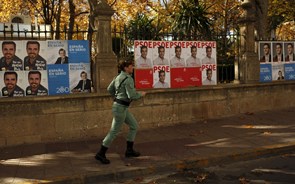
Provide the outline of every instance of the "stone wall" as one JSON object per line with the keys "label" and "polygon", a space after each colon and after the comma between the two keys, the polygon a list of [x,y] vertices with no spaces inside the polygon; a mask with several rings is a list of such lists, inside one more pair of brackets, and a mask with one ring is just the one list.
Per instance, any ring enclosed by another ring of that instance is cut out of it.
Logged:
{"label": "stone wall", "polygon": [[[36,98],[32,97],[18,98],[0,98],[0,147],[43,142],[58,142],[97,138],[102,138],[110,128],[112,116],[111,112],[112,98],[106,94],[74,94],[76,95],[42,97]],[[295,82],[276,82],[264,84],[252,84],[234,85],[228,84],[209,87],[204,87],[180,89],[150,90],[147,96],[143,99],[132,103],[129,111],[133,112],[139,123],[141,129],[145,129],[181,123],[189,123],[207,119],[226,117],[242,113],[295,107]],[[122,131],[127,131],[126,126]]]}

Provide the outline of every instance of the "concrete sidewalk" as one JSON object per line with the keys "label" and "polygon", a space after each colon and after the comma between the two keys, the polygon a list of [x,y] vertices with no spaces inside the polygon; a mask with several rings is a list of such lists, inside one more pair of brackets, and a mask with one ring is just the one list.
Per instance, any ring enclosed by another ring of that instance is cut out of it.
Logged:
{"label": "concrete sidewalk", "polygon": [[126,142],[123,133],[118,136],[107,153],[107,157],[111,160],[111,164],[107,165],[103,165],[93,158],[100,146],[101,140],[92,140],[77,142],[40,144],[28,145],[0,149],[0,184],[36,183],[73,183],[77,184],[100,183],[108,183],[107,181],[118,181],[125,178],[140,177],[144,175],[168,171],[176,171],[188,167],[204,166],[223,162],[247,159],[269,154],[278,153],[288,153],[288,151],[295,149],[295,114],[293,109],[284,110],[241,114],[233,117],[196,122],[192,123],[139,131],[136,140],[135,149],[141,152],[142,156],[137,158],[127,159],[124,156]]}

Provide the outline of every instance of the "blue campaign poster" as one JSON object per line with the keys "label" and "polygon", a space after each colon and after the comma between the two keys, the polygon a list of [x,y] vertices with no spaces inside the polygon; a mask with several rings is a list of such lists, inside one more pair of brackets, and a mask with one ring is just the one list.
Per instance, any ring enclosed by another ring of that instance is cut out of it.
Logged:
{"label": "blue campaign poster", "polygon": [[271,82],[272,80],[272,65],[270,64],[260,64],[260,82]]}
{"label": "blue campaign poster", "polygon": [[69,63],[88,63],[90,62],[90,58],[89,43],[87,40],[68,40],[68,49]]}
{"label": "blue campaign poster", "polygon": [[[70,85],[70,89],[71,93],[90,93],[91,91],[92,84],[91,77],[90,68],[90,64],[88,63],[81,63],[79,64],[69,64],[69,69],[70,77],[69,75]],[[85,81],[84,85],[83,82],[83,81]]]}
{"label": "blue campaign poster", "polygon": [[68,64],[68,52],[67,54],[68,48],[68,41],[66,40],[48,40],[47,43],[47,47],[46,56],[47,64]]}
{"label": "blue campaign poster", "polygon": [[285,80],[295,80],[295,63],[291,63],[289,64],[285,64]]}
{"label": "blue campaign poster", "polygon": [[69,66],[67,65],[48,65],[48,81],[49,91],[49,95],[53,95],[68,94],[70,93],[69,84]]}

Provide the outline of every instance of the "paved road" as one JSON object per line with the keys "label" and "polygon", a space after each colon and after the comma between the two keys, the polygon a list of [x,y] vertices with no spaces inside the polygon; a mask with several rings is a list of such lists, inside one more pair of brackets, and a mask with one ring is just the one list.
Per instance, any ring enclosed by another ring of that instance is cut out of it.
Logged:
{"label": "paved road", "polygon": [[295,184],[295,149],[294,152],[289,154],[279,155],[275,155],[268,157],[260,158],[253,160],[242,161],[238,162],[219,165],[201,169],[192,169],[186,170],[180,173],[172,173],[155,175],[147,177],[142,177],[134,178],[129,180],[114,182],[112,183],[114,184],[118,183],[123,184],[189,184],[197,183],[210,184]]}

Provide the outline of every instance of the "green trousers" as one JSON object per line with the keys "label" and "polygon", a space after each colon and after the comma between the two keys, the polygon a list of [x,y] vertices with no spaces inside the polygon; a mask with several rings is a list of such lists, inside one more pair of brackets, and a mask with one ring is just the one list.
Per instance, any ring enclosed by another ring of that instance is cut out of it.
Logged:
{"label": "green trousers", "polygon": [[108,147],[110,146],[112,142],[116,137],[120,131],[123,123],[126,123],[129,127],[129,131],[127,137],[127,141],[134,142],[135,137],[137,132],[138,126],[137,122],[133,115],[133,114],[128,111],[128,108],[129,107],[118,104],[115,102],[112,107],[112,112],[113,116],[112,125],[110,130],[107,135],[104,139],[102,143],[103,146]]}

